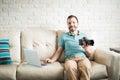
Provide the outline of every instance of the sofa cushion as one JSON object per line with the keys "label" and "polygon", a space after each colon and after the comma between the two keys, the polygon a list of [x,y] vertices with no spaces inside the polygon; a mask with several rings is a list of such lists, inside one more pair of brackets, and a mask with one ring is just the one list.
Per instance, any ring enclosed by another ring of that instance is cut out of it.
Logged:
{"label": "sofa cushion", "polygon": [[106,71],[106,66],[95,62],[93,61],[91,61],[92,68],[91,79],[93,80],[104,79],[108,77],[107,70]]}
{"label": "sofa cushion", "polygon": [[0,30],[0,38],[8,38],[10,41],[10,50],[11,58],[13,62],[13,64],[19,64],[21,59],[20,58],[20,31],[18,30]]}
{"label": "sofa cushion", "polygon": [[7,65],[0,65],[0,80],[16,80],[16,69],[17,65],[13,64],[8,64],[10,65],[5,64]]}
{"label": "sofa cushion", "polygon": [[10,49],[9,43],[9,39],[0,39],[0,64],[12,64],[12,61],[10,55],[9,49]]}
{"label": "sofa cushion", "polygon": [[45,65],[47,66],[42,66],[42,68],[30,65],[27,65],[25,62],[19,66],[17,70],[17,80],[63,80],[64,76],[63,78],[64,73],[63,75],[64,69],[64,67],[58,62],[57,62],[50,64]]}
{"label": "sofa cushion", "polygon": [[56,36],[56,31],[49,30],[39,29],[34,29],[30,30],[32,29],[26,29],[28,30],[24,30],[22,33],[22,61],[25,61],[23,49],[26,48],[27,49],[36,50],[37,51],[40,58],[41,59],[47,58],[52,56],[56,50],[56,38],[57,34]]}

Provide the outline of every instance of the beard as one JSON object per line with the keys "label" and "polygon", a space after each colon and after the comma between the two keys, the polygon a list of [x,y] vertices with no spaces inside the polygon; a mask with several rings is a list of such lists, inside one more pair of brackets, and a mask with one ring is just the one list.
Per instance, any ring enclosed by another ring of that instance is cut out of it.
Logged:
{"label": "beard", "polygon": [[70,26],[69,29],[70,32],[73,32],[77,30],[77,27],[75,26]]}

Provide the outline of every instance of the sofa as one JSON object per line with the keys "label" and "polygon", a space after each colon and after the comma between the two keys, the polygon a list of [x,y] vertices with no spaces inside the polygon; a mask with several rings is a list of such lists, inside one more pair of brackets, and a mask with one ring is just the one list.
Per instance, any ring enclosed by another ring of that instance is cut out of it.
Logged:
{"label": "sofa", "polygon": [[[35,29],[31,29],[25,28],[27,29],[0,29],[0,38],[8,38],[10,41],[10,50],[11,58],[13,62],[13,64],[1,64],[0,67],[0,80],[65,80],[66,78],[66,73],[64,67],[64,51],[62,54],[59,59],[55,62],[51,64],[47,64],[46,66],[42,66],[42,68],[30,65],[27,64],[24,54],[24,48],[32,50],[36,50],[40,59],[42,60],[46,58],[51,57],[56,50],[57,46],[58,39],[60,38],[61,34],[62,34],[66,31],[60,30],[56,30],[38,29],[40,28]],[[119,58],[115,58],[119,55],[111,51],[105,50],[100,48],[96,48],[96,49],[93,55],[92,54],[93,60],[91,60],[92,69],[91,76],[91,80],[100,80],[104,79],[113,80],[118,80],[118,75],[119,71],[117,71],[119,67],[117,63],[118,59]]]}
{"label": "sofa", "polygon": [[118,72],[119,70],[119,80],[120,80],[120,53],[118,58],[119,58],[118,62],[119,60],[118,64],[119,64]]}

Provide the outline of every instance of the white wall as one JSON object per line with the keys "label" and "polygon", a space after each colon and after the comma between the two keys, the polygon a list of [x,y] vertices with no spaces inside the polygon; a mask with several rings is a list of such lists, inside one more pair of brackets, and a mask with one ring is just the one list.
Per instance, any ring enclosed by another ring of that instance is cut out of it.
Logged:
{"label": "white wall", "polygon": [[79,26],[81,31],[84,32],[89,35],[89,34],[93,33],[91,37],[95,39],[96,43],[96,46],[100,46],[109,48],[110,47],[120,47],[120,0],[0,0],[0,28],[18,28],[37,27],[51,29],[57,29],[55,30],[63,29],[67,29],[66,20],[67,16],[71,14],[75,15],[79,18],[80,26]]}

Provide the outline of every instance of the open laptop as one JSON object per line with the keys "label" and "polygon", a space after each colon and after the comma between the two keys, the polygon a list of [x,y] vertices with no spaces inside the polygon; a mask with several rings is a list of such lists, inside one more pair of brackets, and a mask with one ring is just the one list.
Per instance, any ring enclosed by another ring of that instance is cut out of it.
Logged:
{"label": "open laptop", "polygon": [[41,67],[46,65],[46,63],[42,63],[39,58],[37,53],[38,52],[34,50],[24,49],[24,54],[28,65],[29,64],[35,66]]}

